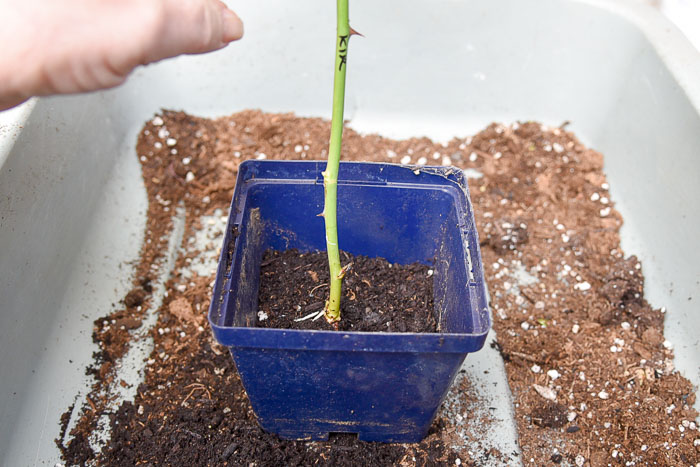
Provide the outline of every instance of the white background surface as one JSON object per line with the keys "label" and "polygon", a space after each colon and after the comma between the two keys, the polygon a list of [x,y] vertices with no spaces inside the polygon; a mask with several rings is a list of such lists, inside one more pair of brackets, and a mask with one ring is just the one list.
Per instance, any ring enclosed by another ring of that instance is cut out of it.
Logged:
{"label": "white background surface", "polygon": [[669,19],[677,26],[697,49],[700,50],[700,1],[696,0],[652,0],[651,3],[659,8],[664,14]]}
{"label": "white background surface", "polygon": [[[647,296],[656,307],[667,306],[666,334],[676,347],[677,366],[696,383],[700,382],[699,250],[695,248],[700,230],[700,149],[700,60],[697,52],[658,14],[640,1],[486,0],[354,0],[351,21],[367,38],[354,42],[348,81],[348,116],[354,128],[401,137],[423,134],[440,140],[472,134],[491,122],[533,119],[557,125],[567,119],[584,142],[604,153],[614,201],[624,217],[623,248],[643,260]],[[95,348],[91,342],[92,320],[108,313],[127,290],[145,219],[145,196],[133,147],[138,129],[161,108],[174,108],[205,116],[226,115],[249,107],[328,117],[330,107],[332,42],[318,39],[333,36],[333,10],[326,0],[264,0],[234,4],[248,26],[246,41],[209,56],[179,58],[137,70],[127,84],[115,90],[83,96],[41,99],[0,118],[0,383],[0,465],[54,465],[59,456],[54,444],[60,414],[87,389],[84,371]],[[481,382],[485,399],[497,401],[504,426],[511,426],[508,389],[498,355],[486,349],[466,362],[475,378],[489,368],[492,380]],[[499,442],[512,443],[512,432],[492,431]]]}

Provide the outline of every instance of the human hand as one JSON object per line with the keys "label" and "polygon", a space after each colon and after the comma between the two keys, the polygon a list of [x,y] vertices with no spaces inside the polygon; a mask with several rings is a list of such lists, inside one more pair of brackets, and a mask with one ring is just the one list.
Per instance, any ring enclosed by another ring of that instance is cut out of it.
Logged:
{"label": "human hand", "polygon": [[3,47],[0,53],[0,110],[14,106],[33,96],[76,93],[108,88],[121,84],[135,67],[182,54],[196,54],[217,50],[242,37],[243,25],[237,15],[218,0],[22,0],[0,0],[0,43]]}

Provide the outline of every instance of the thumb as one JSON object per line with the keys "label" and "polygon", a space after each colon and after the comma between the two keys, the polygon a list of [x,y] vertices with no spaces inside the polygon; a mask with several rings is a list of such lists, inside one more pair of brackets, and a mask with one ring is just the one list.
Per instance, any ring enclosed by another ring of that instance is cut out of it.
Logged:
{"label": "thumb", "polygon": [[243,35],[244,30],[242,22],[235,12],[234,12],[222,4],[223,11],[222,14],[223,31],[222,40],[226,43],[240,39]]}
{"label": "thumb", "polygon": [[210,52],[222,48],[232,41],[240,39],[243,34],[243,24],[238,16],[223,3],[219,0],[163,0],[163,7],[160,19],[160,25],[156,30],[154,41],[146,51],[146,62],[156,61],[182,54],[194,54]]}

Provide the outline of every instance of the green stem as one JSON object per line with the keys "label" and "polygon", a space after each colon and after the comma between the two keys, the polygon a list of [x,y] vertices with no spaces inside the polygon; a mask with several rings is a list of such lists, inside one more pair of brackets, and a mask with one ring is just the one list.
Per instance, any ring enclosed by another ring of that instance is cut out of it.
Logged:
{"label": "green stem", "polygon": [[337,0],[337,28],[332,120],[327,166],[323,173],[324,179],[325,199],[324,214],[326,233],[326,241],[330,272],[330,291],[329,298],[326,308],[326,317],[329,322],[335,323],[340,320],[340,309],[342,278],[343,274],[340,262],[337,229],[337,183],[342,139],[344,114],[345,81],[346,75],[348,46],[351,33],[348,14],[348,0]]}

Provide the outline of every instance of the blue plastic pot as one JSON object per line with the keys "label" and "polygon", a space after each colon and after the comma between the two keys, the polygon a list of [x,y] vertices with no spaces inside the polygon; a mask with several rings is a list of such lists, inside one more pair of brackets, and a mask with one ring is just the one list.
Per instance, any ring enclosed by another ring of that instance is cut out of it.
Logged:
{"label": "blue plastic pot", "polygon": [[466,355],[482,348],[490,326],[479,246],[466,180],[461,170],[453,168],[427,167],[419,169],[379,163],[341,163],[338,193],[339,247],[349,252],[406,264],[418,262],[434,266],[434,298],[439,334],[339,332],[256,328],[261,256],[267,249],[313,251],[325,250],[324,220],[317,216],[323,208],[323,172],[325,162],[246,161],[240,167],[208,317],[217,341],[228,346],[261,427],[284,438],[327,440],[329,432],[356,432],[361,440],[388,442],[417,442],[425,436],[436,413]]}

